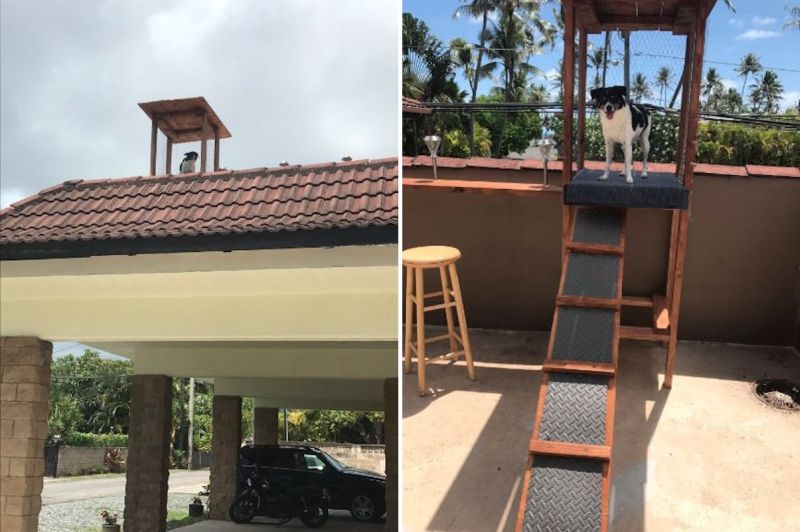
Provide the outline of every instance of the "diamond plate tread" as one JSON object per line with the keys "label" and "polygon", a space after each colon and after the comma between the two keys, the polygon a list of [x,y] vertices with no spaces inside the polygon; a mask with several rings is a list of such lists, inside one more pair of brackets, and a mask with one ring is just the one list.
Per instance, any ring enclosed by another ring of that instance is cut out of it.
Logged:
{"label": "diamond plate tread", "polygon": [[612,351],[615,311],[610,309],[602,309],[571,307],[560,307],[557,311],[557,325],[552,353],[552,359],[561,360],[612,363]]}
{"label": "diamond plate tread", "polygon": [[571,252],[568,258],[566,275],[563,290],[563,295],[609,298],[615,298],[617,290],[617,279],[620,257],[612,255],[590,254]]}
{"label": "diamond plate tread", "polygon": [[549,376],[540,427],[539,440],[598,445],[604,445],[606,441],[606,415],[608,399],[608,387],[609,377],[583,374],[552,372]]}
{"label": "diamond plate tread", "polygon": [[603,465],[600,461],[539,455],[534,458],[522,529],[525,532],[599,532],[601,527],[602,501]]}
{"label": "diamond plate tread", "polygon": [[621,240],[622,228],[622,224],[624,216],[623,211],[617,209],[599,208],[583,208],[578,210],[575,221],[572,239],[575,242],[615,245],[619,245]]}

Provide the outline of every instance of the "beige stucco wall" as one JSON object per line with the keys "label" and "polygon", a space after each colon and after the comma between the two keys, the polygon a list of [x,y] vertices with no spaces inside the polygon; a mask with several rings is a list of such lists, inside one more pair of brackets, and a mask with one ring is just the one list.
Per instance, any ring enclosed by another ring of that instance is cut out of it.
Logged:
{"label": "beige stucco wall", "polygon": [[[680,338],[776,345],[792,345],[796,333],[798,270],[800,263],[800,178],[749,178],[697,175],[693,194],[680,329]],[[429,244],[456,245],[464,255],[458,265],[470,326],[494,328],[549,330],[560,270],[561,196],[522,197],[403,189],[403,248]],[[664,290],[670,219],[667,211],[630,210],[625,260],[624,288],[626,295],[642,295]],[[504,172],[469,168],[449,171],[439,176],[462,179],[498,179]],[[527,179],[534,183],[541,179],[539,172],[513,172],[516,180]],[[428,177],[429,168],[404,169],[407,176]],[[630,322],[644,322],[650,317],[646,314],[624,316]]]}

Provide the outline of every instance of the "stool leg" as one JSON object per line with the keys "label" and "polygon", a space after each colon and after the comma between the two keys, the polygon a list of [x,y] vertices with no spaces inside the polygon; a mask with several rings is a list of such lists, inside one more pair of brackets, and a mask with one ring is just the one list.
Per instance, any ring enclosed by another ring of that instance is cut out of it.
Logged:
{"label": "stool leg", "polygon": [[411,371],[411,350],[412,334],[413,312],[413,302],[412,298],[414,283],[414,268],[410,266],[407,267],[406,284],[405,332],[404,351],[404,373],[408,375]]}
{"label": "stool leg", "polygon": [[471,348],[468,335],[468,331],[459,280],[455,265],[450,263],[449,268],[450,277],[452,282],[461,336],[470,380],[476,380],[476,375],[473,360]]}
{"label": "stool leg", "polygon": [[423,273],[423,268],[415,268],[416,307],[417,325],[417,334],[416,338],[417,356],[418,388],[419,397],[425,396],[427,392],[425,381],[426,360],[425,347],[424,296]]}
{"label": "stool leg", "polygon": [[449,285],[445,266],[440,266],[439,268],[444,302],[446,306],[445,309],[446,320],[448,331],[450,348],[451,352],[456,352],[458,349],[455,338],[455,332],[453,323],[452,308],[450,305],[451,301]]}

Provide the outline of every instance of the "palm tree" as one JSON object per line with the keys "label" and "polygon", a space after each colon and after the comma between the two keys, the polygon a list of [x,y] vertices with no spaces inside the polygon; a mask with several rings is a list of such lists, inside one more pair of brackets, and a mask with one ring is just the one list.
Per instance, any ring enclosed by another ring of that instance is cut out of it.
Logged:
{"label": "palm tree", "polygon": [[791,20],[787,22],[783,27],[787,29],[791,29],[800,30],[800,5],[789,8],[790,7],[786,7],[790,14]]}
{"label": "palm tree", "polygon": [[657,72],[655,83],[660,89],[661,99],[664,105],[666,105],[666,93],[673,79],[673,74],[668,67],[661,67]]}
{"label": "palm tree", "polygon": [[610,30],[605,32],[604,49],[603,47],[604,53],[603,71],[602,78],[602,84],[601,86],[605,87],[606,85],[607,74],[608,60],[611,54],[611,34]]}
{"label": "palm tree", "polygon": [[645,76],[640,72],[635,75],[631,89],[631,97],[638,102],[641,102],[645,99],[652,97],[652,92],[649,86],[649,84]]}
{"label": "palm tree", "polygon": [[702,81],[701,88],[701,93],[706,99],[705,106],[706,110],[717,110],[717,103],[722,94],[724,87],[721,80],[722,79],[717,70],[712,67],[707,71],[705,80]]}
{"label": "palm tree", "polygon": [[600,72],[601,66],[605,70],[606,58],[605,53],[605,49],[601,48],[595,48],[588,56],[589,63],[594,70],[594,80],[593,87],[602,87]]}
{"label": "palm tree", "polygon": [[[497,3],[495,0],[461,0],[462,4],[455,11],[454,16],[464,14],[470,17],[481,17],[481,28],[478,37],[478,50],[474,70],[477,74],[470,80],[471,98],[470,102],[475,103],[477,98],[478,85],[484,71],[487,73],[494,70],[494,66],[487,69],[483,65],[483,60],[485,49],[485,44],[489,37],[488,28],[489,16],[496,11]],[[474,113],[470,113],[470,153],[472,154],[474,150]]]}
{"label": "palm tree", "polygon": [[425,101],[460,99],[459,89],[453,80],[453,70],[454,66],[448,50],[439,39],[432,34],[426,24],[409,13],[403,13],[403,22],[402,64],[403,70],[403,95]]}
{"label": "palm tree", "polygon": [[764,114],[777,113],[779,109],[779,103],[782,99],[783,86],[780,82],[776,73],[771,70],[766,70],[761,79],[755,84],[751,85],[751,89],[750,99],[754,106],[754,112],[763,112]]}
{"label": "palm tree", "polygon": [[722,93],[717,100],[718,110],[724,112],[733,114],[740,113],[743,107],[742,99],[740,93],[734,88],[729,88],[726,92]]}
{"label": "palm tree", "polygon": [[748,76],[751,74],[755,75],[762,70],[762,66],[758,57],[752,53],[748,53],[742,59],[739,65],[736,69],[736,72],[739,76],[744,78],[741,93],[742,101],[744,98],[744,93]]}

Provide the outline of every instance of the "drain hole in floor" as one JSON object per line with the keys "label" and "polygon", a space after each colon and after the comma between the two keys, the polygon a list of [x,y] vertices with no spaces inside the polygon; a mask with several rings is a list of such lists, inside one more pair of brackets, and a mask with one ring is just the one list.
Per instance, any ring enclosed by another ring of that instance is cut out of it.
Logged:
{"label": "drain hole in floor", "polygon": [[800,386],[787,380],[777,379],[764,379],[753,382],[753,392],[761,401],[772,407],[785,410],[800,411]]}

